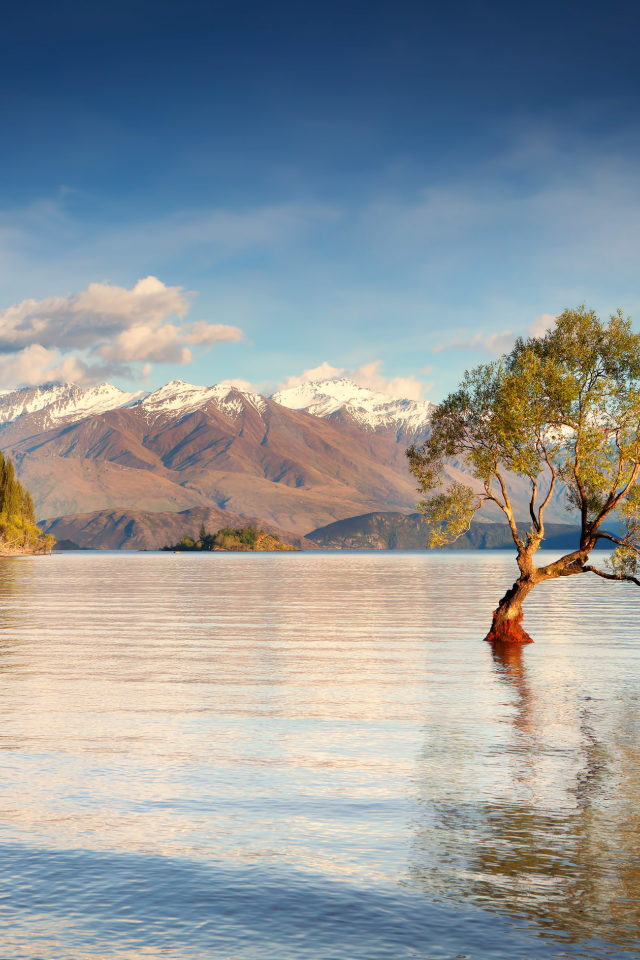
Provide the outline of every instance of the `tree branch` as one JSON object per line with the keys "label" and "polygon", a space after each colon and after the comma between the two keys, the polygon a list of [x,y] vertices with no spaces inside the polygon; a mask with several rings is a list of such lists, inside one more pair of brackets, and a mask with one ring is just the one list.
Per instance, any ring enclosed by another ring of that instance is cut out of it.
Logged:
{"label": "tree branch", "polygon": [[555,486],[556,478],[556,471],[550,460],[544,442],[541,446],[545,461],[551,473],[551,481],[549,490],[545,499],[538,509],[539,531],[542,537],[544,537],[544,524],[543,517],[544,511],[550,500]]}
{"label": "tree branch", "polygon": [[504,505],[491,490],[489,482],[485,481],[484,486],[485,491],[485,495],[482,499],[482,502],[489,501],[493,502],[497,505],[504,511]]}
{"label": "tree branch", "polygon": [[640,471],[640,461],[636,459],[632,472],[628,481],[622,490],[616,496],[610,495],[605,506],[597,518],[591,523],[591,532],[595,533],[608,514],[610,513],[627,494],[630,488],[634,485]]}
{"label": "tree branch", "polygon": [[617,544],[617,545],[627,547],[631,549],[640,554],[640,548],[624,539],[619,539],[605,532],[600,532],[596,534],[596,539],[606,539]]}
{"label": "tree branch", "polygon": [[591,565],[587,565],[582,568],[582,572],[592,572],[600,577],[604,579],[621,582],[626,581],[632,582],[636,585],[640,587],[640,581],[634,577],[629,575],[613,574],[609,574]]}
{"label": "tree branch", "polygon": [[574,463],[573,470],[574,477],[580,497],[581,507],[581,519],[582,537],[585,538],[587,534],[588,520],[588,504],[587,495],[583,484],[578,472],[580,464],[580,460],[576,450],[576,462]]}
{"label": "tree branch", "polygon": [[504,505],[500,504],[507,517],[515,545],[520,549],[524,549],[524,545],[519,536],[507,490],[503,479],[497,468],[497,463],[495,463],[494,472],[500,484],[504,501]]}
{"label": "tree branch", "polygon": [[532,494],[529,506],[529,511],[536,533],[540,533],[540,525],[538,519],[535,514],[535,506],[537,490],[537,484],[534,476],[529,476],[532,486]]}

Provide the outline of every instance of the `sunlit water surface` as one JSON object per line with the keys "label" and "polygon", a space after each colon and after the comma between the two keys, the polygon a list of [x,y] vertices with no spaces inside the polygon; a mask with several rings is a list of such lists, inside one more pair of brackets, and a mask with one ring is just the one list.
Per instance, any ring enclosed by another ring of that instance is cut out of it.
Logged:
{"label": "sunlit water surface", "polygon": [[514,576],[513,558],[504,553],[317,553],[302,554],[73,554],[0,561],[0,958],[58,959],[167,958],[370,960],[377,958],[473,958],[628,957],[640,954],[640,706],[638,694],[640,591],[585,576],[539,587],[527,603],[526,626],[537,642],[519,652],[496,654],[483,641],[496,601]]}

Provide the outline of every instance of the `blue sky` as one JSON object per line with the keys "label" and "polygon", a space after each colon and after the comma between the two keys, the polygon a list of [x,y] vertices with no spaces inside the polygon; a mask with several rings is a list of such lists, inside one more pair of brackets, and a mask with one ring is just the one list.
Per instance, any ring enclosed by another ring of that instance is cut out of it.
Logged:
{"label": "blue sky", "polygon": [[[268,392],[316,368],[352,372],[365,383],[436,400],[453,388],[464,369],[491,358],[540,317],[584,300],[605,315],[618,306],[639,318],[640,198],[637,43],[640,9],[635,3],[391,2],[128,2],[23,3],[7,13],[0,45],[2,151],[0,157],[0,387],[57,377],[109,379],[124,388],[153,388],[175,377],[199,384],[238,378]],[[135,287],[151,275],[164,286]]]}

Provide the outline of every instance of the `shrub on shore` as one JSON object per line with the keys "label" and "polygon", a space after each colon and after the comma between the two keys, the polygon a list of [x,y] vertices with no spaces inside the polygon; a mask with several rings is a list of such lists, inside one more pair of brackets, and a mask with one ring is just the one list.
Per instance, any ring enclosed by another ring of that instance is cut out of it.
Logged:
{"label": "shrub on shore", "polygon": [[200,530],[197,542],[187,535],[175,545],[167,545],[162,549],[166,551],[191,552],[222,551],[240,552],[251,551],[298,551],[297,547],[282,543],[279,538],[251,525],[243,528],[236,529],[229,527],[224,528],[215,533],[207,533],[203,524]]}

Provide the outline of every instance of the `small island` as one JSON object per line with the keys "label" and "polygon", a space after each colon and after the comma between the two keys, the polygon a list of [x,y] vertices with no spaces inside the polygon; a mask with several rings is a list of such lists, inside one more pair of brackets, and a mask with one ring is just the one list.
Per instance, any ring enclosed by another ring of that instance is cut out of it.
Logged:
{"label": "small island", "polygon": [[258,551],[294,551],[299,552],[299,548],[282,542],[278,537],[258,529],[252,525],[238,529],[227,527],[215,533],[207,533],[203,524],[200,529],[198,541],[194,541],[190,536],[184,536],[181,541],[174,545],[168,545],[162,548],[164,551],[183,552],[229,551],[233,552]]}
{"label": "small island", "polygon": [[23,555],[33,555],[50,553],[56,538],[49,534],[43,536],[36,523],[33,501],[29,492],[24,490],[20,482],[15,475],[15,469],[11,460],[0,451],[0,557]]}

